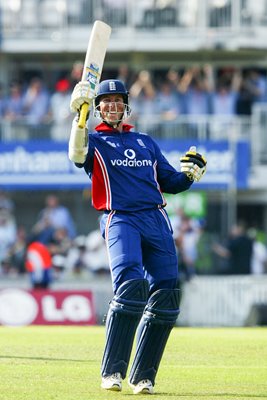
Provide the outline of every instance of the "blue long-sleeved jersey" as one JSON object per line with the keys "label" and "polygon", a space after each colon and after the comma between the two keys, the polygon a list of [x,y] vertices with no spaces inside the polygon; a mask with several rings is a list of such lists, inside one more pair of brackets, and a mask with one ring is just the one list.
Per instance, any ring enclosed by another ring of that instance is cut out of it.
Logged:
{"label": "blue long-sleeved jersey", "polygon": [[184,173],[178,172],[171,166],[161,152],[158,146],[151,137],[146,134],[131,131],[132,125],[123,124],[123,132],[117,131],[103,123],[96,127],[96,131],[89,134],[89,150],[85,162],[75,166],[84,167],[86,172],[92,180],[92,204],[98,210],[138,211],[167,205],[162,192],[175,194],[186,190],[190,187],[192,183]]}

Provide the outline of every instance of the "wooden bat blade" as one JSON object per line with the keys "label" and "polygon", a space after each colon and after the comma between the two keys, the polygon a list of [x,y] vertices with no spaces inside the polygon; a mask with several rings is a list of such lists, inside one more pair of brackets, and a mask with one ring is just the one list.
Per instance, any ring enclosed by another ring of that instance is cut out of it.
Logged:
{"label": "wooden bat blade", "polygon": [[[90,37],[86,54],[83,71],[82,78],[83,81],[88,81],[93,92],[95,92],[98,84],[100,80],[105,57],[109,39],[111,32],[111,27],[107,24],[102,21],[97,20],[94,24]],[[89,109],[89,103],[84,103],[81,108],[78,124],[79,128],[85,128],[86,120]]]}

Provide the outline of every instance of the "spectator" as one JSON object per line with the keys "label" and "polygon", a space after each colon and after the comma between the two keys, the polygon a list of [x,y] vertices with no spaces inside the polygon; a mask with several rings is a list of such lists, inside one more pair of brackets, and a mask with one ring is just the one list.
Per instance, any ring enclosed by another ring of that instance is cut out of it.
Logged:
{"label": "spectator", "polygon": [[221,74],[216,80],[216,82],[212,80],[211,90],[212,88],[211,104],[212,114],[217,115],[222,115],[231,117],[236,114],[236,108],[237,100],[242,78],[239,70],[235,70],[230,77],[227,72]]}
{"label": "spectator", "polygon": [[71,70],[70,77],[71,91],[77,83],[81,80],[83,71],[83,62],[78,60],[76,61],[75,61],[73,65]]}
{"label": "spectator", "polygon": [[12,214],[6,209],[1,209],[0,212],[0,269],[4,273],[9,273],[8,269],[9,263],[7,262],[9,253],[11,246],[15,243],[17,230],[16,223],[14,218]]}
{"label": "spectator", "polygon": [[87,259],[90,271],[94,274],[99,275],[110,275],[109,263],[108,259],[108,255],[105,241],[101,235],[100,231],[98,229],[91,232],[87,237],[86,243],[88,256],[87,255]]}
{"label": "spectator", "polygon": [[16,239],[14,243],[9,249],[8,254],[8,258],[9,270],[13,272],[15,275],[19,274],[23,274],[25,271],[25,262],[27,243],[27,234],[25,228],[21,226],[17,228],[17,232]]}
{"label": "spectator", "polygon": [[48,137],[49,106],[50,96],[41,79],[36,77],[31,80],[29,85],[26,90],[23,100],[23,111],[25,118],[26,123],[29,125],[30,132],[30,136],[35,137]]}
{"label": "spectator", "polygon": [[224,272],[229,275],[250,274],[251,272],[251,266],[253,247],[253,242],[246,232],[245,227],[243,223],[240,223],[232,226],[226,246],[219,244],[215,244],[213,248],[216,253],[221,257],[225,258],[228,261],[226,270]]}
{"label": "spectator", "polygon": [[182,216],[179,233],[176,237],[175,240],[178,250],[179,256],[178,261],[179,259],[179,270],[183,276],[182,280],[189,280],[195,275],[196,271],[197,249],[197,245],[198,235],[196,230],[190,218],[184,215]]}
{"label": "spectator", "polygon": [[181,113],[181,107],[177,93],[173,89],[171,83],[165,80],[160,84],[160,88],[157,94],[157,109],[160,114],[162,122],[168,124],[172,121],[176,120],[177,116]]}
{"label": "spectator", "polygon": [[26,270],[28,271],[33,289],[48,289],[52,281],[52,260],[51,255],[48,249],[44,244],[37,241],[32,241],[28,246],[26,252]]}
{"label": "spectator", "polygon": [[68,270],[73,272],[75,274],[80,275],[83,271],[88,271],[89,267],[88,261],[87,258],[87,253],[86,238],[84,235],[80,235],[75,238],[73,242],[73,246],[70,249],[66,257],[66,265]]}
{"label": "spectator", "polygon": [[52,254],[61,253],[59,254],[66,255],[68,251],[72,244],[72,241],[70,237],[66,228],[64,227],[57,227],[54,231],[53,236],[49,244]]}
{"label": "spectator", "polygon": [[[132,112],[133,118],[137,120],[142,126],[142,130],[146,130],[146,124],[149,123],[150,129],[158,129],[159,120],[155,118],[158,114],[156,91],[150,72],[146,70],[142,70],[139,74],[136,80],[130,88],[130,94],[132,98]],[[152,122],[152,115],[153,119],[154,122]]]}
{"label": "spectator", "polygon": [[120,80],[127,86],[125,87],[130,87],[133,82],[132,81],[132,75],[129,69],[128,64],[123,63],[119,65],[118,70],[117,77],[116,79]]}
{"label": "spectator", "polygon": [[211,90],[210,81],[210,71],[209,66],[202,69],[198,67],[194,67],[190,68],[185,72],[180,81],[179,88],[180,92],[185,95],[185,104],[186,114],[193,115],[205,115],[210,114],[210,94]]}
{"label": "spectator", "polygon": [[67,230],[64,228],[55,228],[46,246],[51,254],[52,260],[53,279],[58,279],[62,277],[65,272],[67,265],[66,259],[70,250],[71,250],[74,243],[68,236]]}
{"label": "spectator", "polygon": [[232,120],[236,115],[236,110],[239,91],[242,79],[241,74],[239,70],[232,71],[226,68],[217,78],[215,82],[212,72],[211,85],[211,111],[215,118],[211,121],[211,130],[213,134],[213,138],[217,137],[219,140],[226,130],[227,131],[231,126]]}
{"label": "spectator", "polygon": [[214,257],[213,247],[214,241],[214,234],[212,234],[208,231],[206,221],[204,220],[199,220],[197,226],[197,241],[196,245],[197,255],[195,263],[195,270],[197,275],[208,275],[216,273],[216,265]]}
{"label": "spectator", "polygon": [[0,210],[6,210],[11,213],[13,213],[14,209],[14,202],[10,198],[6,192],[2,190],[0,190]]}
{"label": "spectator", "polygon": [[59,203],[59,198],[55,195],[51,194],[46,197],[45,202],[45,206],[43,210],[41,210],[36,223],[33,228],[33,233],[37,236],[38,240],[46,244],[51,242],[54,233],[56,229],[61,228],[65,228],[67,232],[68,238],[73,239],[76,235],[76,228],[73,220],[69,210],[64,206]]}
{"label": "spectator", "polygon": [[21,140],[26,140],[28,137],[28,130],[25,124],[24,118],[23,99],[23,94],[22,85],[18,82],[11,82],[10,89],[6,99],[6,103],[4,116],[5,120],[11,122],[11,129],[7,129],[6,133],[10,139],[15,139],[19,138]]}
{"label": "spectator", "polygon": [[243,77],[239,93],[237,104],[237,115],[251,115],[252,109],[253,104],[257,102],[266,102],[267,97],[266,96],[267,91],[266,78],[261,73],[258,69],[252,68],[253,69],[244,70]]}
{"label": "spectator", "polygon": [[23,116],[23,93],[21,85],[19,82],[12,82],[10,86],[10,90],[6,100],[5,114],[5,118],[13,122],[16,121],[20,121]]}
{"label": "spectator", "polygon": [[56,83],[55,92],[52,94],[50,104],[50,109],[52,121],[51,134],[51,138],[56,141],[66,141],[66,133],[68,129],[72,122],[72,118],[69,107],[71,94],[69,81],[66,79],[61,79]]}
{"label": "spectator", "polygon": [[6,99],[4,91],[4,88],[2,83],[0,83],[0,117],[3,117],[5,113],[6,103]]}
{"label": "spectator", "polygon": [[66,263],[67,269],[79,274],[84,271],[90,272],[92,274],[97,276],[110,274],[106,244],[99,230],[95,230],[90,232],[87,237],[83,235],[76,237],[73,242],[73,245],[69,251],[66,259]]}
{"label": "spectator", "polygon": [[256,275],[261,275],[267,272],[267,247],[260,234],[256,229],[252,228],[248,231],[249,236],[253,241],[252,257],[251,264],[251,274]]}

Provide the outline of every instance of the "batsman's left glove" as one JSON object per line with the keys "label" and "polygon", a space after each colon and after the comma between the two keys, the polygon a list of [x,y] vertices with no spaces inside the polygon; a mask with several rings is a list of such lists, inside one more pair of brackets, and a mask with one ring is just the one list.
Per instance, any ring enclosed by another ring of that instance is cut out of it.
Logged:
{"label": "batsman's left glove", "polygon": [[196,152],[196,148],[195,146],[191,146],[189,150],[185,155],[180,158],[181,168],[181,172],[184,172],[188,177],[191,181],[195,181],[198,182],[206,172],[206,168],[207,162],[205,158],[200,154]]}
{"label": "batsman's left glove", "polygon": [[70,107],[71,112],[79,112],[81,107],[83,103],[88,103],[90,107],[92,103],[95,93],[90,84],[88,81],[80,81],[80,82],[76,84],[74,88],[71,96]]}

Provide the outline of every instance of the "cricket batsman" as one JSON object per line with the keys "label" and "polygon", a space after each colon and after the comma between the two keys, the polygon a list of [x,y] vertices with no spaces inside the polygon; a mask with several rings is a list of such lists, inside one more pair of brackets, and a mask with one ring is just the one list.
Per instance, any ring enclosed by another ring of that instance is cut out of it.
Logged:
{"label": "cricket batsman", "polygon": [[[102,80],[95,97],[87,81],[80,81],[73,90],[70,107],[72,111],[77,113],[72,126],[69,143],[69,158],[76,166],[85,170],[92,182],[92,203],[95,209],[104,212],[99,226],[107,245],[114,295],[110,303],[106,321],[106,340],[101,368],[102,388],[111,391],[122,391],[122,382],[126,376],[134,339],[137,331],[137,345],[133,362],[129,372],[128,382],[135,394],[152,394],[161,359],[170,333],[179,315],[178,264],[172,229],[165,207],[166,203],[163,193],[177,194],[190,188],[194,181],[199,182],[206,170],[206,159],[192,147],[181,159],[181,172],[170,165],[153,139],[147,134],[134,131],[132,126],[123,122],[130,114],[128,91],[120,80]],[[89,135],[86,128],[78,128],[79,111],[84,102],[94,106],[94,113],[102,121]]]}

